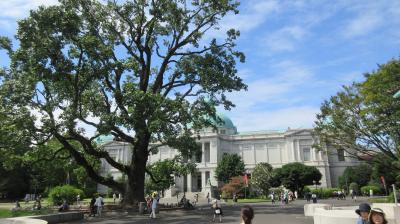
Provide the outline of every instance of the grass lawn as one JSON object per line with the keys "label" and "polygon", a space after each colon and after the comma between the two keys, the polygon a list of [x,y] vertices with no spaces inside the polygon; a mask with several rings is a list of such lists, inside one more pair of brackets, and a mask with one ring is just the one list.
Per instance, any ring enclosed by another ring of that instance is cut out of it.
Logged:
{"label": "grass lawn", "polygon": [[388,203],[388,197],[384,196],[385,197],[376,197],[370,198],[367,200],[371,203]]}
{"label": "grass lawn", "polygon": [[0,209],[0,218],[7,218],[25,216],[29,216],[38,215],[49,214],[53,212],[52,210],[46,209],[31,211],[33,210],[24,210],[12,212],[10,209]]}

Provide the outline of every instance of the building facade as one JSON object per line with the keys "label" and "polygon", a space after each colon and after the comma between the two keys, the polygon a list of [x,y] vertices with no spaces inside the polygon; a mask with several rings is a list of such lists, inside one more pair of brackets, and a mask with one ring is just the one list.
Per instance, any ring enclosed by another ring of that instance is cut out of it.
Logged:
{"label": "building facade", "polygon": [[[358,165],[360,162],[356,159],[351,157],[343,150],[338,150],[328,146],[325,150],[318,150],[312,147],[316,140],[312,135],[312,129],[289,129],[282,131],[259,131],[238,133],[236,128],[228,117],[221,114],[218,115],[223,121],[224,125],[218,125],[218,129],[209,128],[205,129],[200,132],[200,140],[197,140],[201,147],[202,153],[200,158],[193,158],[197,166],[197,172],[181,177],[175,177],[175,186],[171,187],[165,194],[173,197],[176,191],[183,192],[201,192],[205,193],[210,192],[212,187],[219,184],[215,177],[215,170],[224,153],[232,154],[233,153],[238,154],[243,159],[247,173],[251,173],[256,165],[261,162],[265,162],[271,164],[275,169],[287,163],[298,162],[311,166],[315,166],[322,174],[321,187],[336,187],[338,184],[338,179],[343,173],[346,167]],[[114,159],[120,162],[128,163],[131,157],[130,146],[128,143],[114,141],[110,138],[104,137],[98,140]],[[159,148],[158,152],[149,156],[148,162],[151,163],[161,160],[174,158],[178,154],[178,150],[165,146]],[[110,174],[117,180],[121,175],[119,171],[109,165],[106,161],[102,161],[101,172],[103,175]],[[107,188],[99,184],[98,192],[106,192]]]}

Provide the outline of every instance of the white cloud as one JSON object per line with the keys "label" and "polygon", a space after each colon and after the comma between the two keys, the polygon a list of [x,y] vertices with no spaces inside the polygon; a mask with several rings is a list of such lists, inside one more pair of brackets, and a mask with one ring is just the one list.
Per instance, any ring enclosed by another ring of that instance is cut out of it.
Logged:
{"label": "white cloud", "polygon": [[[235,92],[229,95],[230,99],[238,106],[234,110],[245,111],[251,110],[253,106],[275,102],[280,102],[285,99],[285,95],[297,87],[310,82],[315,74],[307,67],[297,62],[291,61],[280,61],[270,68],[274,70],[265,74],[257,74],[251,75],[253,77],[258,77],[260,78],[248,82],[248,92]],[[251,72],[250,70],[246,70],[246,74],[250,77]]]}
{"label": "white cloud", "polygon": [[307,33],[307,32],[303,27],[297,26],[289,26],[280,29],[267,35],[263,41],[263,44],[267,47],[267,51],[275,51],[273,52],[282,51],[291,51],[295,49],[297,44],[302,40]]}
{"label": "white cloud", "polygon": [[349,38],[351,38],[365,35],[373,31],[381,26],[384,21],[382,17],[382,16],[377,13],[369,12],[370,13],[361,12],[363,13],[359,15],[348,23],[348,24],[344,29],[343,33],[344,37]]}
{"label": "white cloud", "polygon": [[243,33],[248,32],[258,27],[265,22],[268,17],[275,12],[279,10],[279,5],[277,1],[261,1],[251,0],[245,2],[244,8],[240,12],[238,15],[230,14],[223,18],[219,25],[219,30],[213,31],[211,35],[210,33],[207,35],[214,37],[225,37],[226,31],[233,28],[234,29],[239,30]]}
{"label": "white cloud", "polygon": [[239,132],[247,131],[270,130],[285,129],[289,127],[294,128],[310,128],[313,126],[316,116],[319,111],[318,107],[301,106],[299,107],[289,107],[276,110],[264,111],[248,111],[244,114],[245,113],[233,113],[231,117],[234,123],[237,127]]}
{"label": "white cloud", "polygon": [[45,5],[54,5],[58,3],[58,1],[56,0],[4,0],[0,2],[0,7],[2,11],[1,17],[3,18],[18,19],[27,16],[29,10],[37,8],[38,6]]}
{"label": "white cloud", "polygon": [[2,0],[0,3],[1,14],[0,15],[0,24],[4,25],[7,29],[14,27],[17,20],[21,19],[28,16],[30,10],[35,9],[41,5],[45,5],[45,6],[58,4],[58,0]]}

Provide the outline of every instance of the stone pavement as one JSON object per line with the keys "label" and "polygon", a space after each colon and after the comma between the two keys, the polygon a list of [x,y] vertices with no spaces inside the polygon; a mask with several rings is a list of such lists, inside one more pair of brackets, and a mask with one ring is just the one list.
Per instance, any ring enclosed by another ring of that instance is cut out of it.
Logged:
{"label": "stone pavement", "polygon": [[[149,219],[148,215],[141,215],[108,213],[101,218],[87,218],[83,221],[70,223],[72,224],[85,223],[108,224],[119,224],[136,223],[141,224],[172,223],[176,224],[197,223],[211,223],[212,217],[212,209],[206,205],[200,205],[194,210],[185,210],[161,211],[158,215],[156,219]],[[281,224],[293,223],[296,224],[313,224],[313,220],[312,217],[305,217],[303,207],[306,201],[302,200],[299,200],[288,205],[282,205],[278,203],[274,205],[270,203],[262,203],[250,204],[255,210],[255,216],[253,224],[262,224],[266,223]],[[222,207],[224,214],[222,221],[222,223],[233,224],[238,224],[240,221],[240,209],[243,204],[238,205],[226,205]],[[333,199],[329,200],[320,200],[319,203],[333,204],[335,206],[353,206],[366,201],[366,199],[360,199],[355,202],[351,200],[338,200]]]}

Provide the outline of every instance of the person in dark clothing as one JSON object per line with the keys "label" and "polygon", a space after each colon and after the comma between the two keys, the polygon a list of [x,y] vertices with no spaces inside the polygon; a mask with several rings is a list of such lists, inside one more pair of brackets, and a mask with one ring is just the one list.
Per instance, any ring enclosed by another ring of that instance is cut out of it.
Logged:
{"label": "person in dark clothing", "polygon": [[95,204],[96,200],[97,199],[93,196],[90,203],[90,212],[89,216],[93,216],[94,217],[97,212],[97,206]]}
{"label": "person in dark clothing", "polygon": [[241,212],[241,222],[239,223],[244,224],[251,224],[252,222],[253,217],[254,219],[254,211],[252,207],[248,205],[246,205],[242,207]]}

